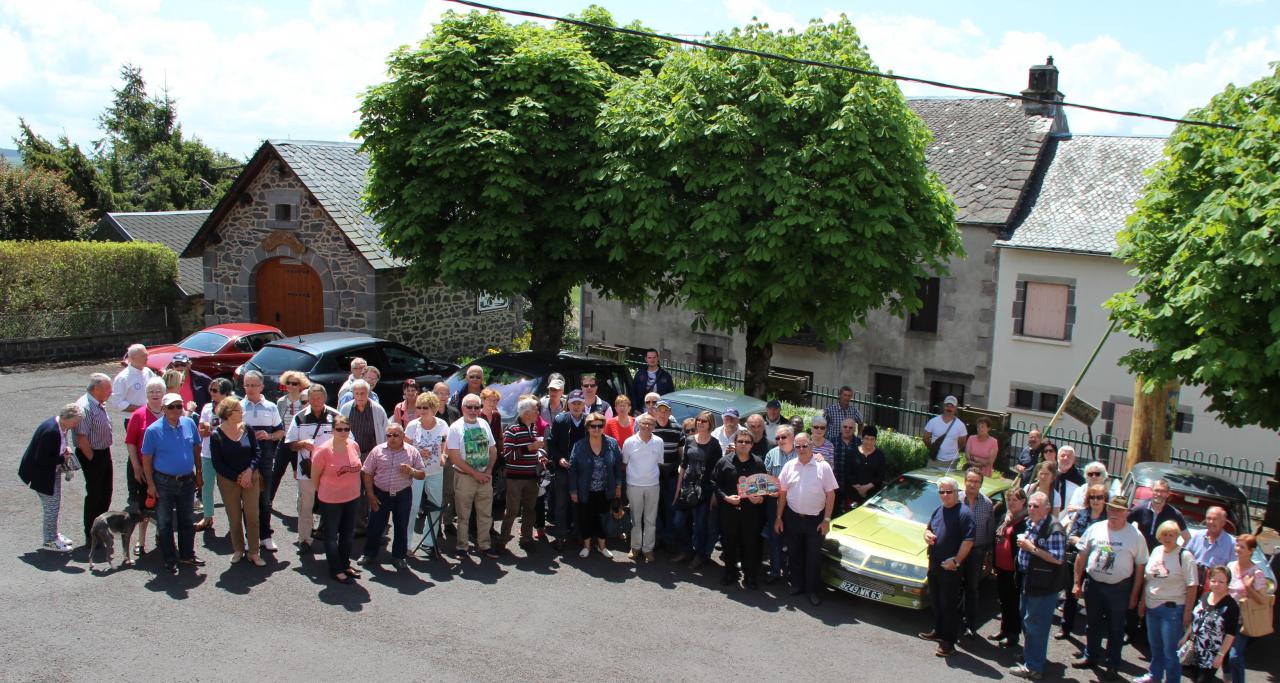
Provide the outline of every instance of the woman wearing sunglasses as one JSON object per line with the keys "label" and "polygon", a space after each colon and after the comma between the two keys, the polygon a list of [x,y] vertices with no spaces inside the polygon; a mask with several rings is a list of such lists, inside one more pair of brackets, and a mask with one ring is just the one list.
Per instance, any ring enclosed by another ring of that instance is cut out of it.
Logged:
{"label": "woman wearing sunglasses", "polygon": [[606,538],[603,516],[608,513],[611,501],[621,497],[622,472],[621,468],[622,456],[617,442],[604,434],[606,419],[601,413],[592,412],[585,420],[587,437],[578,441],[573,447],[570,459],[569,489],[571,501],[577,506],[578,528],[582,541],[581,558],[589,557],[591,541],[595,540],[598,551],[608,559],[613,555],[606,547]]}
{"label": "woman wearing sunglasses", "polygon": [[360,448],[351,437],[351,425],[348,417],[336,415],[333,419],[333,431],[331,440],[314,449],[311,456],[311,477],[320,505],[327,563],[331,577],[341,583],[350,583],[361,574],[351,564],[351,553],[356,513],[360,496],[361,472]]}

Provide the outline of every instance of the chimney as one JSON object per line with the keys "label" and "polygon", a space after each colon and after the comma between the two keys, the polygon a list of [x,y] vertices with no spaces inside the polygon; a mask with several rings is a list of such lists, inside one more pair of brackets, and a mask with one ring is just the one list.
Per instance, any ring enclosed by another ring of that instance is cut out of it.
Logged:
{"label": "chimney", "polygon": [[1040,101],[1023,100],[1023,110],[1026,115],[1042,116],[1054,119],[1053,134],[1069,135],[1064,109],[1053,103],[1064,101],[1064,94],[1058,90],[1059,71],[1053,62],[1053,56],[1048,56],[1045,64],[1032,65],[1029,70],[1028,87],[1019,93],[1024,97],[1033,98]]}

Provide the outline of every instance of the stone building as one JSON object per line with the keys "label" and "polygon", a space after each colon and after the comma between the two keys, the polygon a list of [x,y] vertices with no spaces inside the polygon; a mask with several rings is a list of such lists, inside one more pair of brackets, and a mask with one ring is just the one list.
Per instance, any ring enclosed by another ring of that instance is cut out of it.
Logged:
{"label": "stone building", "polygon": [[404,263],[394,258],[380,238],[379,226],[363,209],[361,201],[370,162],[354,142],[265,141],[205,221],[182,256],[203,258],[204,314],[206,323],[252,321],[275,325],[289,335],[321,331],[357,331],[407,344],[426,354],[441,357],[475,354],[494,344],[505,346],[522,330],[521,302],[462,292],[438,285],[426,287],[406,281]]}
{"label": "stone building", "polygon": [[[209,214],[210,210],[186,210],[151,212],[112,212],[105,215],[95,227],[90,239],[109,241],[158,242],[181,256]],[[169,325],[181,337],[204,326],[203,276],[201,258],[180,258],[178,260],[178,277],[175,283],[177,295],[173,309],[177,318]]]}
{"label": "stone building", "polygon": [[[811,378],[814,385],[850,385],[860,393],[936,406],[949,393],[967,404],[986,407],[991,397],[992,345],[996,303],[998,253],[992,244],[1011,234],[1035,189],[1035,179],[1056,139],[1070,136],[1061,106],[1002,98],[964,99],[909,99],[909,106],[930,128],[934,138],[926,153],[926,161],[954,198],[966,256],[951,260],[948,276],[921,282],[923,309],[906,321],[879,310],[869,315],[866,328],[852,327],[849,338],[836,348],[822,348],[802,334],[774,345],[773,368]],[[693,314],[678,308],[632,307],[602,299],[588,289],[583,296],[582,337],[585,342],[658,348],[667,360],[701,365],[713,370],[741,371],[745,356],[745,338],[739,331],[693,330]],[[1054,103],[1063,99],[1057,88],[1057,70],[1051,63],[1031,67],[1028,89],[1023,94]]]}

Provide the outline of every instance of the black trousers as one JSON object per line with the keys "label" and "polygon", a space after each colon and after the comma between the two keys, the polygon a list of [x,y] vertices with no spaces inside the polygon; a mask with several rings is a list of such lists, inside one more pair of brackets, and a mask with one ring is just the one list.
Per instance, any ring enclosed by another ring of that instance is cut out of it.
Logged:
{"label": "black trousers", "polygon": [[788,552],[788,563],[792,586],[808,593],[816,593],[820,588],[819,577],[821,536],[817,528],[823,520],[822,515],[802,515],[793,511],[789,506],[783,511],[784,537]]}
{"label": "black trousers", "polygon": [[290,466],[292,467],[296,478],[297,472],[297,460],[296,453],[292,451],[289,447],[282,442],[278,442],[274,465],[271,472],[272,477],[270,485],[270,501],[273,502],[281,482]]}
{"label": "black trousers", "polygon": [[320,511],[324,526],[324,540],[327,564],[331,576],[345,571],[350,565],[357,499],[341,503],[320,503]]}
{"label": "black trousers", "polygon": [[963,626],[968,629],[977,630],[980,624],[978,612],[980,602],[979,589],[982,577],[982,567],[989,547],[980,548],[975,546],[967,556],[961,567],[963,586],[962,596],[964,605],[963,612],[964,622]]}
{"label": "black trousers", "polygon": [[[94,520],[101,514],[109,510],[113,493],[113,468],[110,449],[93,449],[93,460],[87,460],[78,448],[75,452],[84,476],[86,491],[83,508],[83,520],[85,539],[89,539]],[[62,476],[59,472],[55,476]]]}
{"label": "black trousers", "polygon": [[935,619],[934,630],[940,642],[947,648],[954,647],[958,634],[961,612],[961,572],[944,570],[941,566],[940,561],[931,559],[928,577],[928,587]]}
{"label": "black trousers", "polygon": [[270,538],[273,534],[271,527],[271,517],[273,494],[276,484],[273,477],[277,447],[282,442],[274,441],[260,441],[260,466],[259,471],[263,479],[259,494],[259,533],[262,540]]}
{"label": "black trousers", "polygon": [[[761,563],[762,533],[764,521],[763,505],[752,504],[744,500],[739,506],[733,506],[723,501],[719,502],[722,557],[726,574],[736,575],[738,571],[737,563],[741,562],[742,574],[747,581],[755,581],[759,573]],[[633,510],[633,515],[640,512]]]}
{"label": "black trousers", "polygon": [[1020,602],[1023,580],[1023,574],[1016,570],[1006,571],[996,570],[997,589],[1001,614],[1000,632],[1012,643],[1016,644],[1020,638],[1022,629]]}
{"label": "black trousers", "polygon": [[603,516],[609,512],[609,502],[603,491],[594,491],[590,492],[579,492],[577,507],[577,526],[582,542],[594,538],[602,541],[606,539]]}

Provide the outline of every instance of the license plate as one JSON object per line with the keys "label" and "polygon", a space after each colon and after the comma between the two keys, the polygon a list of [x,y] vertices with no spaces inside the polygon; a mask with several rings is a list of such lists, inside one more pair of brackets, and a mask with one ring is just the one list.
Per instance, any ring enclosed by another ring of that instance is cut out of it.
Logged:
{"label": "license plate", "polygon": [[860,586],[848,581],[842,581],[840,585],[841,590],[859,597],[867,598],[878,601],[882,600],[882,593],[878,591],[873,590]]}

